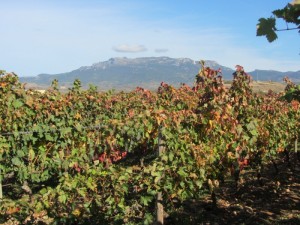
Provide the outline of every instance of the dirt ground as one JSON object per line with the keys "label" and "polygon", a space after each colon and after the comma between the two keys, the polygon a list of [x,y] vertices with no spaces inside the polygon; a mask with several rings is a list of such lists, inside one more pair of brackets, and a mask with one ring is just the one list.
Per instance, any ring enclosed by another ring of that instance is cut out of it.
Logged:
{"label": "dirt ground", "polygon": [[291,166],[289,166],[283,156],[282,160],[277,160],[277,164],[279,171],[277,175],[272,164],[266,165],[263,171],[261,179],[262,185],[258,182],[255,171],[245,171],[241,176],[243,181],[237,190],[234,182],[228,180],[224,182],[216,192],[217,200],[217,208],[212,207],[212,202],[210,196],[205,197],[202,201],[189,201],[184,203],[167,218],[165,224],[183,224],[188,225],[196,224],[203,225],[240,224],[250,225],[254,224],[291,225],[300,225],[300,163],[295,156],[291,160]]}

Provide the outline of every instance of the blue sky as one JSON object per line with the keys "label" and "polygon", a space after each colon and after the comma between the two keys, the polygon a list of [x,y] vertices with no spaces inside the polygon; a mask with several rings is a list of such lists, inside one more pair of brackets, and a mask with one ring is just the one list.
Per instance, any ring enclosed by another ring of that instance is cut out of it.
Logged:
{"label": "blue sky", "polygon": [[[0,31],[0,68],[9,72],[13,71],[20,76],[34,76],[41,73],[59,73],[66,72],[101,61],[105,61],[113,57],[127,57],[132,58],[154,56],[166,56],[178,58],[186,57],[196,60],[204,59],[214,60],[223,65],[232,68],[237,64],[242,65],[248,71],[255,69],[270,69],[282,71],[293,71],[300,70],[300,37],[297,31],[279,32],[279,39],[272,43],[268,43],[265,37],[256,37],[256,25],[259,17],[270,17],[273,10],[284,7],[289,1],[285,0],[211,0],[108,0],[0,0]],[[286,24],[281,24],[281,25],[284,29]]]}

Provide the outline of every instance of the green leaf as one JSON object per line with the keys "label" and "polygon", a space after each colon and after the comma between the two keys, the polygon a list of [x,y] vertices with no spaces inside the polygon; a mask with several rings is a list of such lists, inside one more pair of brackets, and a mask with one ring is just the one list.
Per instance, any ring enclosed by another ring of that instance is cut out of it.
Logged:
{"label": "green leaf", "polygon": [[86,193],[87,195],[86,190],[85,188],[79,188],[81,189],[77,189],[79,195],[83,196],[81,197],[86,197]]}
{"label": "green leaf", "polygon": [[156,184],[159,182],[161,177],[160,176],[156,176],[158,177],[155,177],[154,182]]}
{"label": "green leaf", "polygon": [[124,175],[121,175],[118,179],[119,181],[123,181],[127,180],[128,177]]}
{"label": "green leaf", "polygon": [[17,156],[20,158],[24,156],[26,154],[21,150],[17,150]]}
{"label": "green leaf", "polygon": [[173,152],[170,152],[168,155],[170,163],[171,162],[172,162],[174,158],[174,156]]}
{"label": "green leaf", "polygon": [[144,225],[148,225],[152,224],[153,220],[153,217],[151,213],[146,213],[144,217]]}
{"label": "green leaf", "polygon": [[62,194],[58,197],[58,201],[61,203],[65,204],[67,199],[67,195],[63,193],[64,194]]}
{"label": "green leaf", "polygon": [[151,201],[153,200],[153,196],[141,196],[140,200],[143,205],[148,206]]}
{"label": "green leaf", "polygon": [[78,125],[77,123],[75,127],[77,131],[81,132],[82,130],[82,125],[78,123]]}
{"label": "green leaf", "polygon": [[275,18],[271,17],[269,18],[261,18],[260,17],[259,22],[257,25],[257,31],[256,35],[259,36],[266,36],[267,40],[270,42],[272,42],[277,39],[277,34],[275,33],[276,29],[275,24],[276,26],[276,22]]}
{"label": "green leaf", "polygon": [[23,102],[17,99],[15,100],[14,101],[12,104],[15,109],[17,109],[21,107],[22,105],[23,107]]}
{"label": "green leaf", "polygon": [[46,188],[44,188],[40,190],[40,194],[42,195],[46,195],[44,194],[48,193],[48,189]]}
{"label": "green leaf", "polygon": [[45,138],[47,141],[54,141],[54,139],[51,135],[46,133]]}
{"label": "green leaf", "polygon": [[67,134],[71,133],[72,129],[70,128],[65,128],[61,130],[62,137],[63,136]]}
{"label": "green leaf", "polygon": [[162,161],[167,162],[168,160],[168,156],[167,155],[163,155],[161,158]]}
{"label": "green leaf", "polygon": [[182,177],[186,177],[189,175],[184,171],[185,170],[181,167],[177,173]]}
{"label": "green leaf", "polygon": [[12,158],[12,164],[18,166],[20,166],[22,163],[20,159],[16,157]]}
{"label": "green leaf", "polygon": [[257,136],[258,134],[259,133],[255,130],[251,130],[250,132],[253,136]]}
{"label": "green leaf", "polygon": [[271,31],[267,33],[266,36],[266,37],[269,42],[273,42],[274,41],[278,38],[277,34],[273,31]]}

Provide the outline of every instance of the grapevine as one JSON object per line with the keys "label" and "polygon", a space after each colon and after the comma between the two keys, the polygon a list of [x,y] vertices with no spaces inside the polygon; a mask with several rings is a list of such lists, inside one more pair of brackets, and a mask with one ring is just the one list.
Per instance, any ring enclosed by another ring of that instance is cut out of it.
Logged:
{"label": "grapevine", "polygon": [[[214,199],[214,190],[229,176],[234,176],[238,186],[240,171],[247,167],[260,171],[265,163],[273,162],[285,151],[289,151],[290,144],[299,137],[300,127],[300,106],[299,99],[289,97],[291,92],[295,93],[295,87],[290,82],[285,94],[270,93],[260,97],[251,90],[251,76],[239,65],[233,77],[233,84],[228,90],[224,85],[221,72],[206,67],[203,61],[202,66],[196,77],[195,86],[191,87],[184,84],[179,88],[175,88],[163,82],[155,93],[140,87],[130,92],[99,92],[93,85],[87,90],[83,90],[79,80],[75,80],[72,88],[66,93],[59,92],[57,80],[44,94],[28,88],[19,81],[15,74],[2,71],[0,77],[0,107],[1,111],[0,124],[0,179],[2,190],[2,196],[0,207],[0,223],[13,219],[22,224],[27,224],[40,222],[45,224],[60,223],[66,224],[75,223],[80,224],[88,222],[112,224],[151,224],[154,219],[155,200],[157,193],[162,193],[165,210],[171,212],[175,201],[181,202],[188,199],[201,197],[206,193],[211,193]],[[160,137],[164,139],[165,151],[163,155],[157,155]]]}

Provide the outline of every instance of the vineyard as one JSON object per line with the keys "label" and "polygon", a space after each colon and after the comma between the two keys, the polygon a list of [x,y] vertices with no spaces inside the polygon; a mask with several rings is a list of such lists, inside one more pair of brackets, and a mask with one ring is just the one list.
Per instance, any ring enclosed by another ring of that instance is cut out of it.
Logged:
{"label": "vineyard", "polygon": [[0,76],[0,203],[0,224],[10,221],[16,224],[151,224],[156,221],[157,205],[161,206],[166,213],[171,212],[177,204],[190,199],[198,199],[209,193],[212,199],[212,204],[216,204],[215,190],[229,177],[234,178],[236,189],[240,184],[240,175],[243,170],[255,170],[259,182],[264,165],[271,163],[278,172],[276,160],[283,156],[288,157],[293,154],[300,158],[300,153],[295,151],[300,134],[300,88],[286,79],[287,87],[285,93],[278,94],[271,92],[264,95],[254,93],[251,87],[251,76],[246,73],[240,65],[236,67],[231,88],[225,88],[221,72],[207,68],[202,61],[202,67],[196,76],[194,88],[183,84],[178,89],[163,82],[155,93],[139,87],[130,92],[100,92],[93,85],[87,90],[82,90],[80,81],[75,80],[72,88],[66,93],[59,92],[58,83],[55,79],[50,89],[43,93],[26,89],[15,74],[2,72]]}

